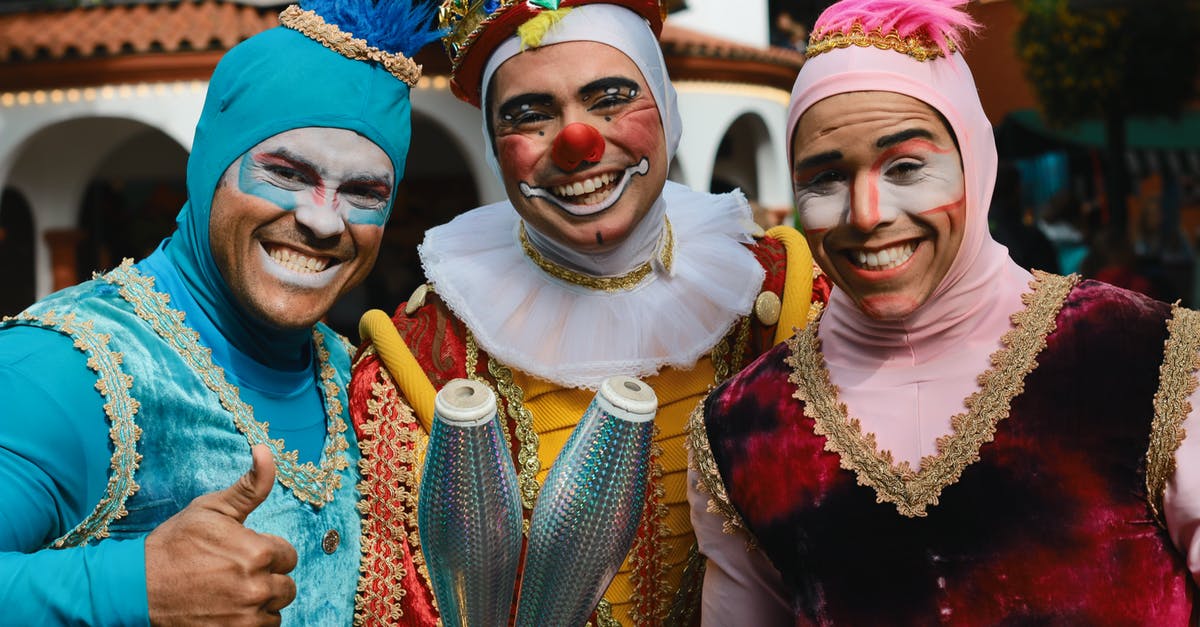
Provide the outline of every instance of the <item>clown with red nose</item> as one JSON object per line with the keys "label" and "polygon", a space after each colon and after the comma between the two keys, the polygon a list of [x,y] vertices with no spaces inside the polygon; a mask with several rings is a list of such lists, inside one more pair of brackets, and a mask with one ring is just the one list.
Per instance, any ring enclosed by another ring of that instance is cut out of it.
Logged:
{"label": "clown with red nose", "polygon": [[[482,379],[497,391],[498,414],[509,437],[526,521],[553,463],[603,382],[614,375],[638,378],[655,390],[659,405],[643,516],[629,555],[604,591],[592,622],[627,625],[682,621],[697,608],[701,566],[685,500],[685,422],[706,391],[804,324],[814,297],[813,264],[802,236],[789,226],[762,233],[741,191],[720,195],[698,192],[666,179],[684,127],[657,38],[665,12],[657,0],[511,0],[493,1],[445,0],[440,13],[452,65],[451,88],[459,98],[480,108],[487,158],[506,191],[506,199],[471,210],[428,232],[418,251],[428,282],[392,315],[369,313],[361,324],[368,345],[356,370],[352,409],[361,425],[394,424],[419,451],[428,438],[435,392],[455,377]],[[377,532],[406,539],[406,553],[383,559],[378,572],[405,572],[402,595],[380,584],[412,624],[431,624],[438,616],[429,582],[408,565],[422,556],[415,514],[407,524]],[[417,458],[402,455],[379,459],[365,472],[398,479],[405,494],[418,492]],[[388,508],[411,513],[416,504],[385,496]]]}

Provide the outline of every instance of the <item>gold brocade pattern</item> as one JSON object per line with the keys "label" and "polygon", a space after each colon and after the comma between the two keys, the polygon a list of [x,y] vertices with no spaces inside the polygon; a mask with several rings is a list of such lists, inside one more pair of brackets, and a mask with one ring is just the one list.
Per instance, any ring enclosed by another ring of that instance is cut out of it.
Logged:
{"label": "gold brocade pattern", "polygon": [[[547,259],[529,242],[523,220],[519,227],[519,238],[521,246],[526,256],[543,271],[556,278],[575,285],[591,289],[612,292],[632,289],[653,272],[653,263],[649,259],[624,275],[612,277],[597,277],[566,268]],[[659,251],[659,261],[665,270],[670,271],[674,257],[674,236],[670,220],[665,218],[664,242]]]}
{"label": "gold brocade pattern", "polygon": [[326,444],[319,467],[310,462],[299,464],[297,451],[285,451],[283,439],[270,439],[267,423],[256,421],[251,407],[241,400],[237,387],[227,382],[223,369],[212,362],[210,349],[201,345],[196,331],[184,325],[184,314],[169,307],[169,296],[154,291],[152,278],[141,274],[133,267],[132,260],[126,259],[120,266],[101,278],[117,287],[121,296],[133,306],[136,314],[149,323],[159,337],[175,350],[211,391],[217,395],[222,406],[232,414],[234,424],[251,445],[264,444],[270,448],[276,463],[277,480],[301,501],[319,507],[330,502],[341,485],[341,476],[337,473],[350,465],[345,454],[348,444],[343,434],[347,427],[342,417],[343,407],[340,398],[340,389],[335,380],[336,372],[329,362],[329,354],[323,334],[314,328],[313,334],[327,418]]}
{"label": "gold brocade pattern", "polygon": [[1185,309],[1175,305],[1168,326],[1168,338],[1165,344],[1163,361],[1159,373],[1159,386],[1154,398],[1154,416],[1151,426],[1150,438],[1146,459],[1146,486],[1148,503],[1157,521],[1165,528],[1162,506],[1167,481],[1175,473],[1175,455],[1186,435],[1182,425],[1192,409],[1189,398],[1198,385],[1195,373],[1200,367],[1200,312]]}
{"label": "gold brocade pattern", "polygon": [[[902,39],[896,32],[883,33],[877,29],[867,33],[860,24],[855,23],[848,32],[822,32],[813,34],[805,51],[806,57],[810,59],[820,54],[837,49],[853,46],[891,50],[907,55],[919,61],[932,60],[946,55],[935,43],[925,36],[910,36]],[[956,53],[956,47],[952,41],[946,40],[949,53]]]}
{"label": "gold brocade pattern", "polygon": [[[372,618],[384,617],[394,623],[404,615],[400,604],[407,591],[402,584],[407,574],[402,560],[391,559],[379,547],[390,546],[393,551],[400,549],[386,540],[403,536],[403,529],[416,529],[416,493],[402,476],[398,481],[387,472],[379,472],[378,464],[387,459],[388,468],[402,468],[415,463],[412,444],[415,435],[416,421],[410,408],[400,399],[388,394],[389,386],[393,386],[386,368],[380,367],[378,381],[373,382],[371,396],[367,403],[367,411],[371,418],[360,427],[359,445],[361,453],[359,468],[362,479],[357,487],[360,497],[357,507],[363,518],[361,548],[360,574],[355,601],[354,625],[368,624]],[[385,578],[384,593],[376,584],[375,578]],[[421,556],[418,546],[414,546],[412,553],[414,561]]]}
{"label": "gold brocade pattern", "polygon": [[666,542],[669,532],[666,521],[668,512],[663,484],[663,467],[656,461],[662,459],[663,451],[657,440],[660,435],[660,429],[655,425],[652,437],[653,442],[650,453],[651,465],[649,473],[647,491],[648,497],[645,502],[640,525],[650,533],[638,533],[629,555],[632,567],[630,578],[634,591],[633,606],[629,612],[633,625],[653,625],[657,618],[654,611],[665,606],[667,597],[666,569],[660,567],[667,560],[667,547]]}
{"label": "gold brocade pattern", "polygon": [[997,424],[1008,416],[1012,399],[1022,390],[1025,377],[1037,367],[1036,357],[1046,345],[1046,338],[1055,329],[1057,316],[1067,296],[1079,279],[1075,276],[1064,277],[1035,272],[1033,291],[1021,297],[1027,308],[1012,315],[1014,328],[1004,335],[1001,348],[991,355],[992,367],[979,376],[980,389],[965,400],[967,411],[951,418],[952,432],[937,441],[938,454],[922,458],[919,471],[913,471],[907,462],[895,466],[890,452],[877,450],[874,434],[863,434],[859,420],[850,418],[833,385],[821,354],[817,332],[819,321],[787,341],[792,353],[786,361],[794,369],[788,380],[797,387],[794,396],[805,403],[804,414],[815,421],[815,434],[826,437],[825,449],[838,455],[841,467],[855,472],[858,482],[875,490],[877,503],[890,502],[905,517],[924,517],[928,507],[936,505],[942,491],[957,480],[965,468],[979,459],[982,445],[993,440]]}
{"label": "gold brocade pattern", "polygon": [[[536,477],[541,468],[541,464],[538,454],[540,439],[533,425],[533,416],[524,404],[524,391],[514,382],[512,370],[495,360],[489,358],[487,363],[489,374],[495,379],[497,391],[503,399],[508,417],[514,421],[516,434],[519,444],[517,457],[518,483],[523,506],[526,511],[532,511],[541,487]],[[468,351],[473,344],[473,338],[468,337]]]}
{"label": "gold brocade pattern", "polygon": [[3,322],[27,322],[63,333],[72,339],[75,348],[87,355],[87,367],[97,374],[96,388],[105,400],[103,407],[110,426],[109,435],[114,450],[110,459],[110,471],[104,495],[89,515],[71,530],[50,544],[53,549],[80,546],[89,541],[108,537],[110,524],[126,515],[125,502],[140,489],[134,478],[142,457],[135,449],[143,431],[136,424],[134,418],[141,404],[129,394],[134,379],[120,368],[124,356],[108,347],[110,335],[96,333],[90,321],[79,321],[74,314],[60,315],[49,311],[37,317],[26,314],[4,318]]}
{"label": "gold brocade pattern", "polygon": [[366,41],[341,30],[338,26],[327,22],[316,12],[302,9],[296,5],[291,5],[281,12],[279,19],[280,24],[299,32],[329,49],[350,59],[362,61],[372,61],[380,64],[391,74],[411,87],[415,86],[421,77],[422,67],[403,54],[388,52],[369,45]]}
{"label": "gold brocade pattern", "polygon": [[712,452],[704,421],[704,407],[703,403],[692,412],[687,430],[688,444],[691,450],[690,466],[699,477],[698,488],[710,497],[707,506],[707,511],[721,516],[723,520],[723,533],[733,534],[741,530],[747,530],[746,525],[729,498]]}

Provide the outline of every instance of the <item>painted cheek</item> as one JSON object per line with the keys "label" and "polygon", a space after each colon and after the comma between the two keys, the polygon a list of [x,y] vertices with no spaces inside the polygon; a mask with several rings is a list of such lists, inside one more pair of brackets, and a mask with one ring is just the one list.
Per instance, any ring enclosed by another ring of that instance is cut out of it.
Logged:
{"label": "painted cheek", "polygon": [[625,148],[635,159],[655,156],[664,142],[660,116],[656,107],[651,105],[642,107],[625,112],[613,119],[612,123],[601,129],[609,142]]}
{"label": "painted cheek", "polygon": [[352,207],[344,213],[346,221],[351,224],[361,225],[378,226],[382,227],[387,223],[393,203],[389,202],[387,206],[378,210],[363,209]]}
{"label": "painted cheek", "polygon": [[281,189],[255,176],[255,165],[250,155],[244,155],[239,166],[238,187],[241,192],[261,198],[273,204],[286,211],[294,211],[299,204],[298,193]]}
{"label": "painted cheek", "polygon": [[505,178],[511,181],[522,181],[532,183],[538,161],[549,149],[549,143],[535,142],[529,137],[518,135],[508,135],[497,138],[497,158],[501,171]]}
{"label": "painted cheek", "polygon": [[808,232],[820,232],[828,230],[838,225],[841,220],[848,202],[847,195],[844,191],[839,193],[799,199],[797,203],[798,213],[802,227]]}

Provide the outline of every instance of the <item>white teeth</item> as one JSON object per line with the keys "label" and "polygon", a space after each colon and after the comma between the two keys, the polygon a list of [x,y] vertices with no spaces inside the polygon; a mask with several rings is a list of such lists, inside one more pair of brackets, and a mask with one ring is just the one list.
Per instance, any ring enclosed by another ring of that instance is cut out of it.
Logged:
{"label": "white teeth", "polygon": [[329,265],[329,259],[321,259],[309,257],[287,248],[274,248],[269,251],[269,256],[280,265],[289,270],[299,273],[318,273],[326,269]]}
{"label": "white teeth", "polygon": [[867,270],[877,271],[890,269],[899,266],[908,260],[915,251],[916,246],[911,241],[903,244],[882,250],[869,252],[861,250],[852,251],[852,261],[858,266]]}
{"label": "white teeth", "polygon": [[553,188],[554,194],[560,197],[567,198],[588,194],[602,188],[612,182],[617,177],[611,173],[606,173],[587,180],[561,186],[557,186]]}

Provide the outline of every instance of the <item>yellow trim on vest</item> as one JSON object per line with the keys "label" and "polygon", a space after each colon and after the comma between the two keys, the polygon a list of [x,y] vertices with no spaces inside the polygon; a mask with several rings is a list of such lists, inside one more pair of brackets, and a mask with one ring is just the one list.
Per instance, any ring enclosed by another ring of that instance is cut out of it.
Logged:
{"label": "yellow trim on vest", "polygon": [[806,241],[800,232],[789,226],[782,225],[774,227],[767,231],[768,236],[783,242],[786,254],[786,273],[784,291],[782,298],[782,310],[775,334],[774,343],[778,344],[792,336],[796,328],[804,328],[807,324],[807,318],[812,299],[813,267],[813,260]]}
{"label": "yellow trim on vest", "polygon": [[430,434],[433,422],[436,390],[407,345],[401,337],[390,317],[383,310],[373,309],[364,313],[359,324],[359,333],[363,340],[372,343],[383,364],[387,369],[402,396],[411,406],[425,432]]}

